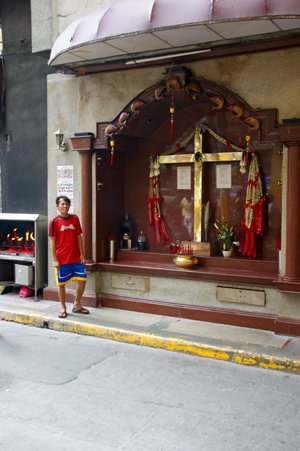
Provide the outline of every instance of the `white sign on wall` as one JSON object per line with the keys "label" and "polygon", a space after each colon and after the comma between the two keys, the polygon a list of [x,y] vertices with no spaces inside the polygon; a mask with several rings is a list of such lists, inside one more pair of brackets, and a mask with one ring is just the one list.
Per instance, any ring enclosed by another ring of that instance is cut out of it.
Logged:
{"label": "white sign on wall", "polygon": [[226,164],[228,165],[217,165],[216,168],[216,188],[219,189],[228,188],[230,189],[232,185],[231,178],[231,164]]}
{"label": "white sign on wall", "polygon": [[62,195],[66,196],[70,199],[71,203],[70,209],[69,212],[73,214],[73,166],[57,166],[57,196],[61,196]]}
{"label": "white sign on wall", "polygon": [[189,166],[180,166],[182,167],[177,167],[177,189],[180,190],[187,190],[191,189],[191,167]]}

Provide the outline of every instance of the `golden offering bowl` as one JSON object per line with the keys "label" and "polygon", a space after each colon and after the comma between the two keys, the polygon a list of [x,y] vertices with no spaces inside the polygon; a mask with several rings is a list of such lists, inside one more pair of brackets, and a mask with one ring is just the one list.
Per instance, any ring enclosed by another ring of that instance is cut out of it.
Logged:
{"label": "golden offering bowl", "polygon": [[190,268],[194,266],[198,263],[198,259],[195,256],[191,255],[184,255],[178,254],[173,260],[176,265],[181,268],[186,269]]}

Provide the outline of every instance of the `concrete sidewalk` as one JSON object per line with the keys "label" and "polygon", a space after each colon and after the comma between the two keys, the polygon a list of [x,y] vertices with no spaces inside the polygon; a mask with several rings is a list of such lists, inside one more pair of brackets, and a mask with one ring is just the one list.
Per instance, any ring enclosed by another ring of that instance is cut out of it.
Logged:
{"label": "concrete sidewalk", "polygon": [[183,319],[107,308],[89,308],[90,315],[72,314],[72,304],[67,304],[68,314],[66,319],[57,318],[60,307],[60,303],[44,300],[35,303],[33,298],[19,298],[19,292],[15,292],[0,296],[0,319],[43,328],[94,336],[100,338],[153,347],[179,352],[183,352],[204,357],[228,361],[235,363],[300,374],[300,338],[274,334],[273,332]]}

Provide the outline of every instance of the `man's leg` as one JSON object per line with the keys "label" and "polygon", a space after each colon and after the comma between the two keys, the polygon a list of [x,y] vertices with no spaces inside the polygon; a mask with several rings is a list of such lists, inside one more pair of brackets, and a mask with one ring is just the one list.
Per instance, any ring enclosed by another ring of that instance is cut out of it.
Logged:
{"label": "man's leg", "polygon": [[76,295],[74,305],[74,307],[72,308],[77,309],[82,310],[82,309],[87,311],[87,309],[84,309],[81,305],[81,299],[85,289],[86,281],[82,280],[84,281],[78,281],[77,287],[76,290]]}
{"label": "man's leg", "polygon": [[59,285],[58,288],[58,293],[61,304],[62,305],[61,312],[66,312],[66,305],[65,301],[66,297],[65,285]]}

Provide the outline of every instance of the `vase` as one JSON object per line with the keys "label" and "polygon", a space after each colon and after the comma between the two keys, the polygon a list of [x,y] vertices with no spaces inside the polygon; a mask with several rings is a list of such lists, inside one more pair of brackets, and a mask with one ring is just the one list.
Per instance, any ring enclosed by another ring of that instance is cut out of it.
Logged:
{"label": "vase", "polygon": [[174,263],[179,267],[186,269],[190,268],[194,266],[198,263],[198,259],[195,256],[191,255],[184,255],[178,254],[173,260]]}
{"label": "vase", "polygon": [[228,250],[222,250],[222,253],[225,258],[231,257],[232,253],[232,249]]}

